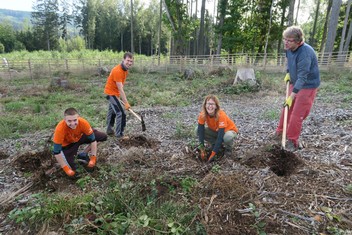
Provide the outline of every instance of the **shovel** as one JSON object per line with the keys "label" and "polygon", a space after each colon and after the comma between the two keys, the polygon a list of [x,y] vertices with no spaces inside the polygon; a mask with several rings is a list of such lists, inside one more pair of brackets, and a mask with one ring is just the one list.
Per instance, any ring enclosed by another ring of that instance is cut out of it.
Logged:
{"label": "shovel", "polygon": [[[130,108],[127,110],[132,114],[141,122],[142,126],[142,130],[143,132],[147,130],[146,129],[145,123],[142,116],[137,114],[138,113],[136,113]],[[124,106],[125,104],[121,99],[118,99]]]}
{"label": "shovel", "polygon": [[[283,125],[282,142],[282,149],[285,149],[286,141],[287,124],[288,110],[288,106],[285,106],[284,109],[284,118]],[[288,98],[289,94],[289,83],[287,80],[286,85],[286,99]]]}

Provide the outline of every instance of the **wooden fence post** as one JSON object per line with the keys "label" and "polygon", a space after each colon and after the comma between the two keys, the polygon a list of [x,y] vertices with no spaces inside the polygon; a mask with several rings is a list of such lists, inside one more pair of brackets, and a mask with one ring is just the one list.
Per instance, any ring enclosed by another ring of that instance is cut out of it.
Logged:
{"label": "wooden fence post", "polygon": [[65,65],[67,72],[69,70],[68,65],[68,61],[69,60],[65,59]]}
{"label": "wooden fence post", "polygon": [[50,60],[48,60],[48,64],[49,74],[50,78],[52,76],[50,62]]}
{"label": "wooden fence post", "polygon": [[31,66],[31,62],[29,58],[28,62],[29,70],[31,79],[33,79],[32,69]]}

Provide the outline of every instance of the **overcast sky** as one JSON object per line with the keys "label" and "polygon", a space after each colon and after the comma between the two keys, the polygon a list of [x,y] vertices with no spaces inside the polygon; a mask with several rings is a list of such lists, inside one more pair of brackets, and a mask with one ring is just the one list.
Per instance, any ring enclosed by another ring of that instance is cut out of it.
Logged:
{"label": "overcast sky", "polygon": [[0,8],[3,9],[18,10],[27,11],[31,11],[32,9],[32,0],[0,0]]}
{"label": "overcast sky", "polygon": [[[0,9],[20,10],[25,11],[32,11],[32,7],[33,3],[37,0],[0,0]],[[304,0],[301,5],[300,8],[300,13],[298,19],[299,22],[305,22],[309,16],[309,14],[307,14],[307,10],[304,8],[308,5],[304,4],[305,3],[312,1],[310,0]],[[206,1],[207,5],[206,8],[208,9],[210,14],[213,15],[214,13],[214,3],[217,4],[218,0],[208,0]],[[150,2],[150,0],[140,0],[141,3],[146,3]],[[199,15],[200,13],[200,8],[198,13]]]}

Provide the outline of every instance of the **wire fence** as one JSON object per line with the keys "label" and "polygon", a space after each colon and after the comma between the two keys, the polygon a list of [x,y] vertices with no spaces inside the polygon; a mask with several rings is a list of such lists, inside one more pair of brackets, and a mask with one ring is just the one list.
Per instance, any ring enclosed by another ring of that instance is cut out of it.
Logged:
{"label": "wire fence", "polygon": [[[252,68],[255,70],[280,71],[285,71],[285,54],[257,54],[253,55],[244,53],[239,54],[219,55],[189,56],[167,56],[135,57],[133,69],[143,73],[182,73],[187,69],[192,69],[207,72],[220,68],[229,68],[235,71],[239,68],[243,67]],[[33,79],[47,77],[51,78],[72,75],[87,75],[106,76],[112,68],[121,62],[121,59],[51,59],[7,60],[3,57],[3,62],[0,68],[0,78],[27,77]],[[327,70],[333,68],[345,69],[352,70],[351,52],[347,52],[342,54],[332,53],[334,54],[318,54],[319,65],[321,70]]]}

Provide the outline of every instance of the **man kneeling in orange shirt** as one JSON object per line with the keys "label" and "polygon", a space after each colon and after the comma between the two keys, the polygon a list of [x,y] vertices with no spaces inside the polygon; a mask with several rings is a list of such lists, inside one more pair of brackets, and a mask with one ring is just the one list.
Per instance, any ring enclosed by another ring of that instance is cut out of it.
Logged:
{"label": "man kneeling in orange shirt", "polygon": [[[56,159],[59,164],[64,171],[69,177],[74,177],[76,169],[76,165],[74,161],[80,145],[85,144],[89,144],[84,150],[84,152],[79,154],[78,158],[80,158],[79,160],[86,162],[88,168],[93,169],[96,163],[97,147],[97,142],[105,141],[107,139],[107,135],[92,128],[87,120],[79,116],[77,110],[73,108],[69,108],[64,111],[64,119],[60,121],[57,125],[55,129],[53,140],[54,144],[54,148],[53,152]],[[90,157],[87,156],[90,151]]]}

